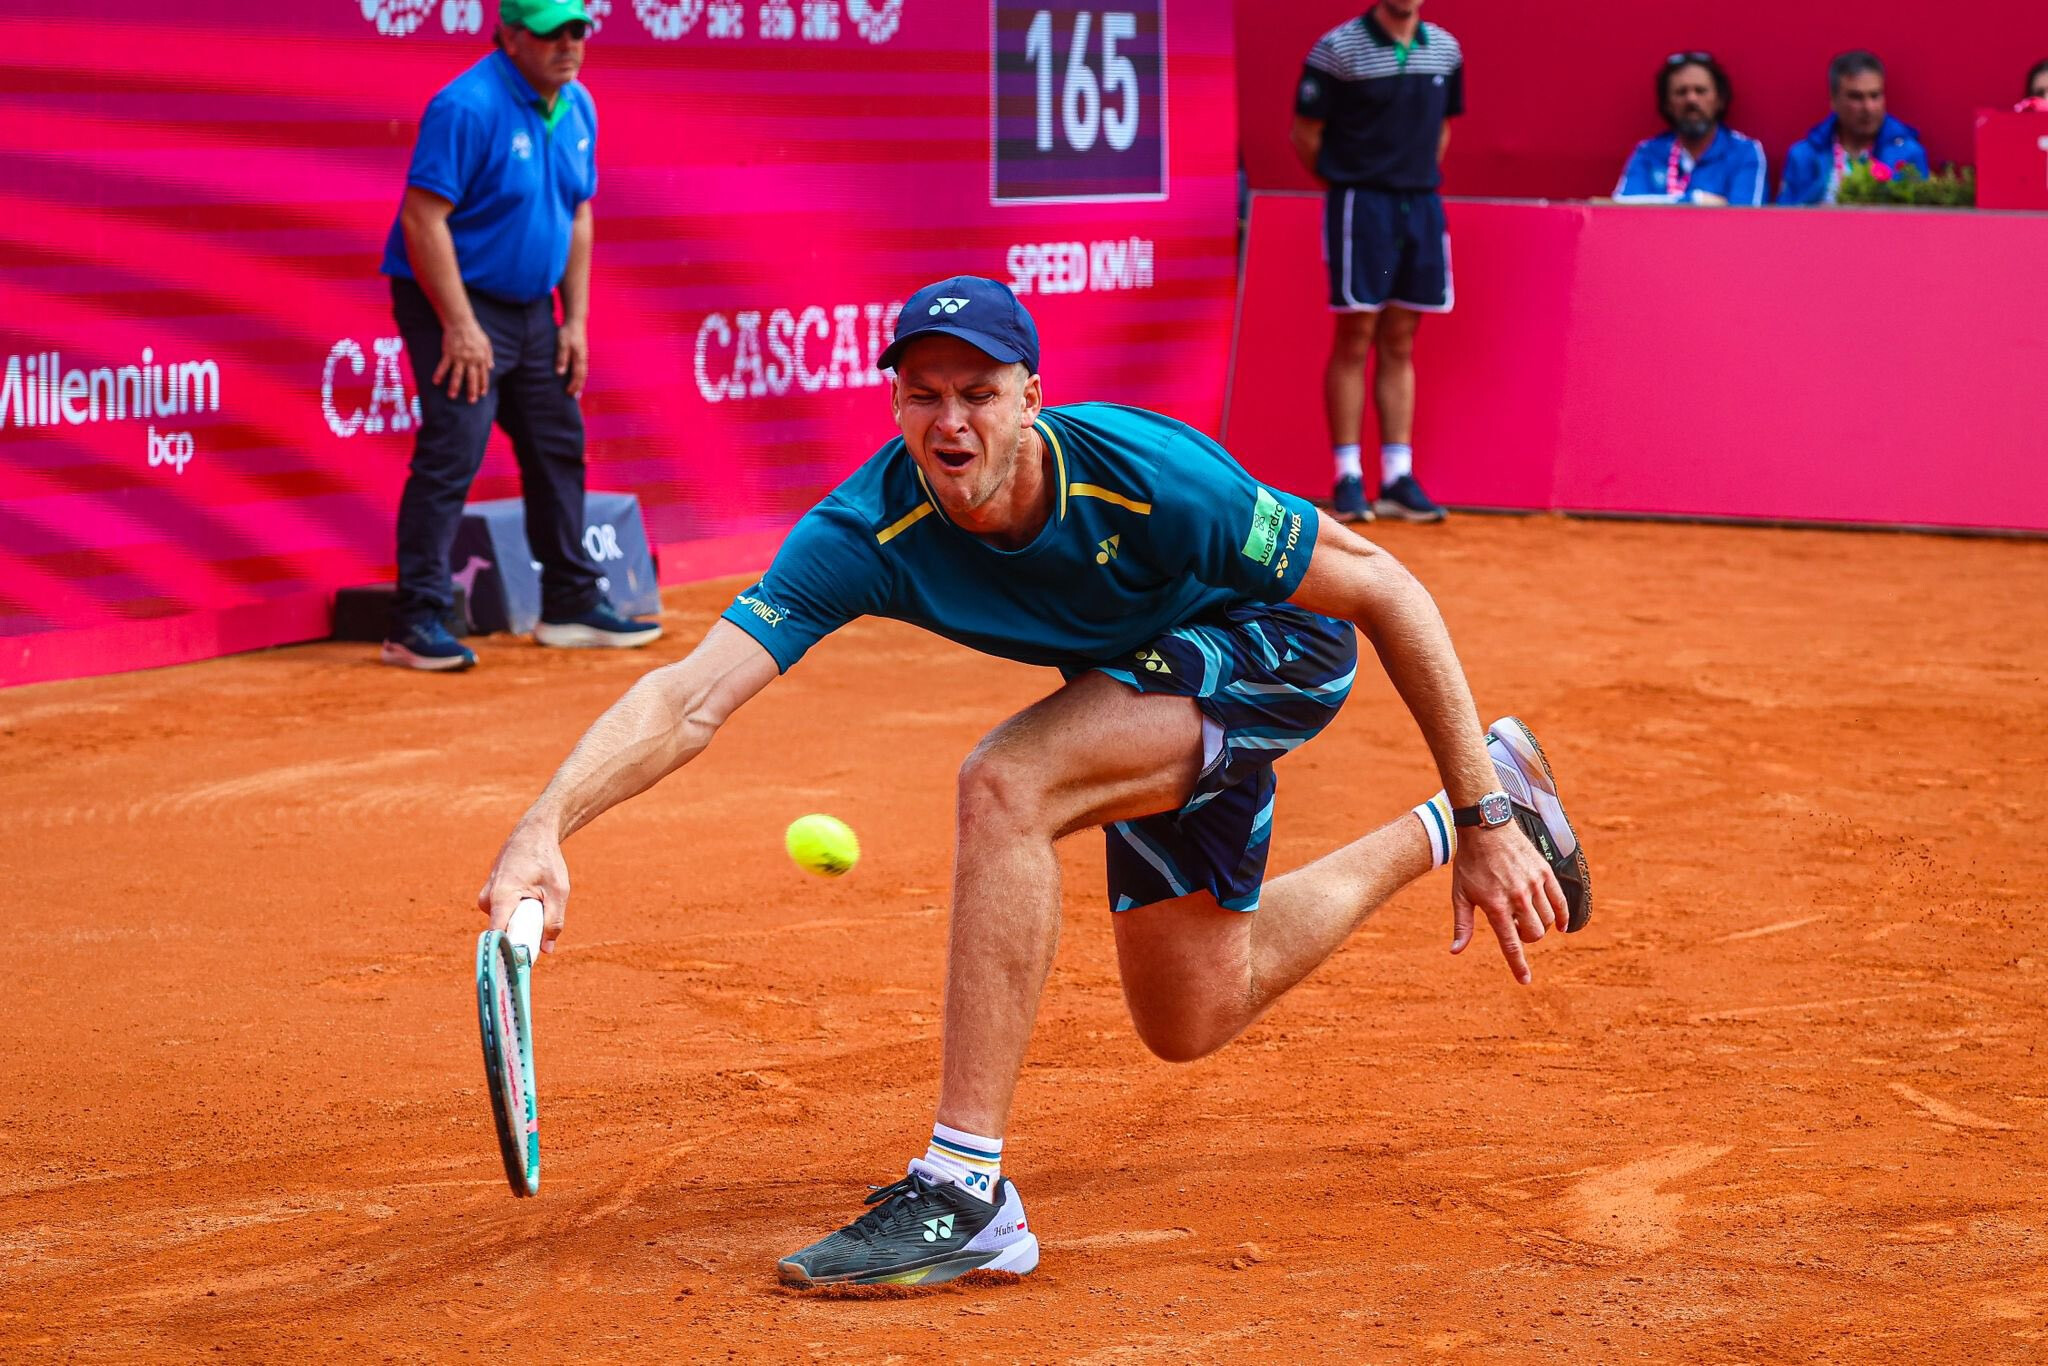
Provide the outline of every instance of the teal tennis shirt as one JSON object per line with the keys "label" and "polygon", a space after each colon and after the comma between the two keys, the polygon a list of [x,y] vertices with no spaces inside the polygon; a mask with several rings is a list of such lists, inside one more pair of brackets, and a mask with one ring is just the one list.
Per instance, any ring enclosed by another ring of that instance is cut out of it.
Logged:
{"label": "teal tennis shirt", "polygon": [[1075,672],[1127,657],[1166,631],[1246,601],[1282,602],[1292,595],[1307,569],[1318,525],[1312,504],[1255,481],[1218,443],[1178,421],[1142,409],[1092,403],[1043,409],[1036,426],[1050,454],[1055,507],[1032,543],[1006,551],[952,525],[929,494],[902,438],[890,441],[797,523],[761,580],[741,594],[722,616],[757,639],[786,672],[824,635],[866,614],[909,622],[989,655]]}

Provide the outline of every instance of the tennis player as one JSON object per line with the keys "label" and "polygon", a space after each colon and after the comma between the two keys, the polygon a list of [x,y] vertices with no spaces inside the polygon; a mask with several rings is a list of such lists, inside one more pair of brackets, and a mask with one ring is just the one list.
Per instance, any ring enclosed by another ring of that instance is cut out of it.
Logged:
{"label": "tennis player", "polygon": [[[884,356],[900,433],[796,524],[761,581],[741,593],[688,658],[647,674],[588,731],[505,843],[478,902],[500,929],[522,896],[545,902],[547,949],[562,932],[568,885],[561,840],[702,753],[722,723],[833,630],[865,614],[906,620],[994,656],[1060,669],[1064,684],[988,733],[961,767],[939,1098],[929,1147],[850,1224],[780,1261],[782,1278],[797,1283],[938,1283],[974,1269],[1033,1271],[1039,1247],[1001,1157],[1016,1082],[1058,938],[1061,904],[1056,839],[1102,826],[1119,964],[1136,1032],[1162,1058],[1188,1061],[1221,1048],[1326,959],[1389,895],[1437,866],[1452,863],[1453,953],[1464,950],[1484,915],[1517,981],[1532,978],[1523,947],[1590,914],[1588,869],[1535,739],[1512,717],[1486,731],[1432,598],[1392,557],[1295,497],[1259,483],[1204,434],[1156,413],[1099,403],[1043,408],[1037,330],[1027,311],[999,282],[956,276],[915,293]],[[1385,825],[1301,869],[1266,881],[1277,760],[1332,720],[1356,677],[1356,626],[1366,636],[1429,744],[1445,788]]]}

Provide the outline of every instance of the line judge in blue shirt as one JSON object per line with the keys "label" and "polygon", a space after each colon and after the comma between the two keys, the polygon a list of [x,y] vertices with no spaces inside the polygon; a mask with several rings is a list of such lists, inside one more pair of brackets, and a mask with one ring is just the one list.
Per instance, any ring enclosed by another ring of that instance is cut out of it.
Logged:
{"label": "line judge in blue shirt", "polygon": [[597,566],[584,548],[584,430],[579,401],[585,383],[597,120],[591,96],[577,80],[591,23],[582,0],[502,0],[494,50],[433,96],[421,120],[401,208],[388,237],[382,272],[391,277],[394,313],[414,370],[423,416],[397,521],[398,589],[383,661],[419,670],[461,670],[477,659],[443,624],[454,597],[448,556],[470,486],[482,462],[494,422],[511,438],[521,475],[527,540],[542,569],[540,644],[563,647],[639,647],[660,636],[658,623],[621,618],[604,600]]}
{"label": "line judge in blue shirt", "polygon": [[1613,193],[1616,202],[1754,206],[1763,204],[1767,181],[1766,154],[1761,143],[1725,125],[1734,98],[1730,78],[1710,53],[1701,52],[1673,53],[1658,71],[1656,86],[1658,110],[1670,131],[1637,144]]}
{"label": "line judge in blue shirt", "polygon": [[[1043,407],[1036,325],[1008,288],[980,277],[953,277],[914,293],[879,364],[892,370],[896,436],[797,523],[760,582],[743,591],[687,659],[648,674],[592,726],[506,842],[478,901],[499,929],[525,896],[545,903],[544,948],[561,934],[568,881],[560,843],[575,830],[699,756],[725,720],[835,629],[865,614],[907,621],[989,655],[1058,669],[1065,681],[979,743],[960,772],[941,1068],[930,1145],[853,1223],[780,1261],[791,1283],[939,1283],[976,1268],[1023,1274],[1037,1267],[1039,1244],[1001,1160],[1011,1101],[1062,923],[1058,838],[1092,827],[1105,829],[1110,910],[1127,1002],[1140,1038],[1164,1058],[1187,1061],[1223,1046],[1337,949],[1382,900],[1435,867],[1453,862],[1454,953],[1467,945],[1478,907],[1520,981],[1530,980],[1522,944],[1584,923],[1591,906],[1585,863],[1534,737],[1512,717],[1485,728],[1434,601],[1399,563],[1302,499],[1259,483],[1209,437],[1158,413],[1100,403]],[[1427,741],[1446,789],[1317,862],[1267,882],[1276,760],[1314,737],[1344,703],[1358,667],[1355,627],[1363,631]]]}

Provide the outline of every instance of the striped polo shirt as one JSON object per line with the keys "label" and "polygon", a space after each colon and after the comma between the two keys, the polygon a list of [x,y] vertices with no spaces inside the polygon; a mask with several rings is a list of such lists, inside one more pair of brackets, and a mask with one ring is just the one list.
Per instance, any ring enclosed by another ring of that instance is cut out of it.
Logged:
{"label": "striped polo shirt", "polygon": [[1370,11],[1325,33],[1309,53],[1297,92],[1296,115],[1323,123],[1324,132],[1316,170],[1331,185],[1406,192],[1435,190],[1442,181],[1436,154],[1444,119],[1464,113],[1462,49],[1456,39],[1440,26],[1424,21],[1411,45],[1397,44]]}

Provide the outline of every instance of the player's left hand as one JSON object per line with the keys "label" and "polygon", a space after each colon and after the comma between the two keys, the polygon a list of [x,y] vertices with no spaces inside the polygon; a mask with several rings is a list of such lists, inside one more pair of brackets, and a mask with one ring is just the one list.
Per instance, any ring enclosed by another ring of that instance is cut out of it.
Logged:
{"label": "player's left hand", "polygon": [[580,398],[584,390],[588,366],[588,346],[586,325],[580,321],[564,321],[559,328],[555,368],[556,374],[567,376],[567,392],[573,397]]}
{"label": "player's left hand", "polygon": [[1534,978],[1522,945],[1539,941],[1548,930],[1565,928],[1569,914],[1562,890],[1552,872],[1516,824],[1470,829],[1460,833],[1453,871],[1454,936],[1450,952],[1460,954],[1472,939],[1476,910],[1486,914],[1514,977],[1525,986]]}

